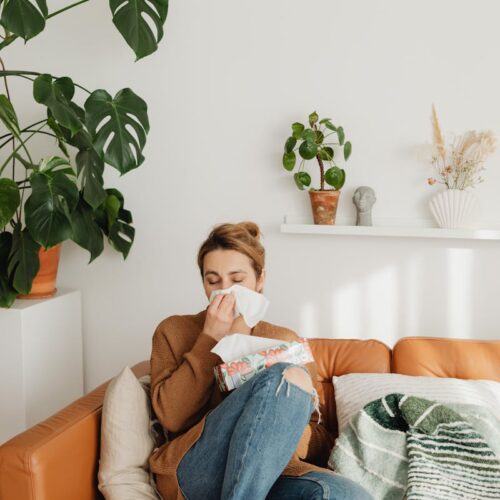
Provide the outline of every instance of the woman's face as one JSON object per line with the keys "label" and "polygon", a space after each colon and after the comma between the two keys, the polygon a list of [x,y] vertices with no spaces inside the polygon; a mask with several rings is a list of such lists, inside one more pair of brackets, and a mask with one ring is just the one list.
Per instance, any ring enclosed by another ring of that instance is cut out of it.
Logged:
{"label": "woman's face", "polygon": [[265,279],[265,271],[263,270],[261,277],[257,280],[255,272],[252,266],[251,259],[245,255],[235,250],[219,249],[210,252],[205,255],[203,265],[204,269],[203,284],[207,298],[209,298],[213,290],[229,288],[236,283],[258,292],[262,291]]}

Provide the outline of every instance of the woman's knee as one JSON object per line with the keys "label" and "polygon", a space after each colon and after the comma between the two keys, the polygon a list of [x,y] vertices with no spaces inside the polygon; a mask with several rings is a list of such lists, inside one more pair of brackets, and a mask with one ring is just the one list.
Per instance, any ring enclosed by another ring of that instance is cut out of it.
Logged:
{"label": "woman's knee", "polygon": [[283,377],[289,382],[312,394],[314,387],[312,380],[306,368],[301,365],[285,362],[279,362],[274,364],[263,372],[267,374],[266,376],[276,379],[280,383]]}

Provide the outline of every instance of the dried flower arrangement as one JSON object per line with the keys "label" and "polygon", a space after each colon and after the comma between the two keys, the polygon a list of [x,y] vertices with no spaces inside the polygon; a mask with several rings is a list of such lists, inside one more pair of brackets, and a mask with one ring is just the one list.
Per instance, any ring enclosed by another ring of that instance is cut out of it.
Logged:
{"label": "dried flower arrangement", "polygon": [[484,181],[480,173],[485,169],[484,165],[485,159],[496,150],[496,138],[493,132],[488,130],[480,132],[474,130],[468,131],[454,138],[453,142],[446,147],[439,124],[434,105],[432,109],[433,149],[431,162],[436,171],[436,177],[431,177],[426,180],[430,186],[439,183],[444,185],[449,189],[464,190]]}

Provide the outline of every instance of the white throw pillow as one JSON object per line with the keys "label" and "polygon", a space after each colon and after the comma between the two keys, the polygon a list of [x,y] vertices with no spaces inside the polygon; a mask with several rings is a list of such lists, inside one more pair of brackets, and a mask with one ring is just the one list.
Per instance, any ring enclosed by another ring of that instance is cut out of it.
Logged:
{"label": "white throw pillow", "polygon": [[108,385],[103,402],[101,426],[101,445],[98,476],[98,488],[107,500],[157,500],[161,498],[156,490],[152,476],[149,470],[148,458],[155,445],[155,441],[150,429],[151,416],[151,410],[147,385],[149,381],[142,377],[140,382],[127,365]]}
{"label": "white throw pillow", "polygon": [[485,380],[465,380],[453,378],[428,377],[424,376],[410,376],[397,374],[363,373],[354,373],[341,376],[334,376],[332,380],[334,388],[339,434],[349,422],[353,415],[363,408],[369,402],[391,393],[400,393],[424,398],[442,403],[467,404],[475,404],[487,408],[500,418],[500,382]]}

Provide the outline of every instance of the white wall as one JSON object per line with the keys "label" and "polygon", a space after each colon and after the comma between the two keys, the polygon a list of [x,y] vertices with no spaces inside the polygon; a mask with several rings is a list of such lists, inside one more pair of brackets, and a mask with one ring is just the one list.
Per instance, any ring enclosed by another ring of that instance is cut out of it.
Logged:
{"label": "white wall", "polygon": [[[52,20],[46,32],[24,46],[18,42],[3,53],[7,67],[69,75],[88,88],[105,88],[113,92],[128,85],[148,101],[151,125],[144,166],[122,178],[107,176],[126,196],[127,207],[133,211],[137,238],[127,262],[110,250],[87,268],[87,254],[70,242],[63,247],[59,284],[84,290],[84,347],[87,390],[115,374],[123,366],[149,357],[153,328],[163,317],[176,313],[195,313],[207,306],[196,265],[197,248],[214,223],[252,219],[261,225],[267,250],[268,281],[265,292],[272,301],[268,320],[291,327],[303,336],[377,338],[392,345],[399,336],[416,335],[499,338],[500,246],[494,242],[280,235],[278,227],[284,214],[310,213],[307,193],[297,191],[291,176],[281,166],[282,147],[293,121],[304,120],[313,109],[343,125],[354,147],[340,204],[340,215],[352,214],[351,192],[361,184],[373,186],[377,193],[376,216],[428,217],[427,200],[434,191],[424,181],[432,172],[419,157],[419,147],[431,139],[430,109],[435,102],[444,130],[460,133],[468,128],[500,130],[500,72],[498,62],[500,2],[493,0],[426,0],[416,1],[386,0],[255,0],[251,2],[228,0],[172,0],[163,43],[156,54],[137,63],[112,25],[106,2],[91,2]],[[500,171],[498,154],[487,163],[486,182],[479,187],[486,219],[500,220]],[[31,90],[24,80],[11,83],[17,105]],[[36,118],[39,112],[28,99],[22,106],[24,119]],[[54,0],[51,10],[67,3]]]}

